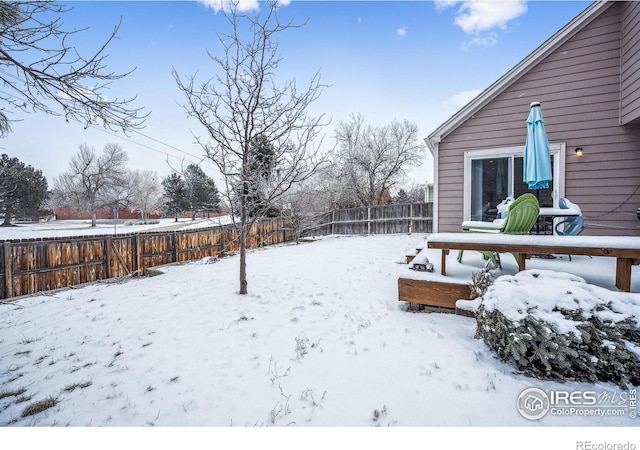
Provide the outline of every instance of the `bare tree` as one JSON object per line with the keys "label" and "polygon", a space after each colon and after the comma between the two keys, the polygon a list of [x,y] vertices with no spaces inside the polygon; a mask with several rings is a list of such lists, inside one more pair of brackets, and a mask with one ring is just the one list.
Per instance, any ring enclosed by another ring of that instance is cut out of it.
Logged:
{"label": "bare tree", "polygon": [[417,125],[406,120],[401,121],[395,120],[387,125],[376,127],[366,125],[362,115],[352,115],[349,122],[339,122],[336,134],[338,148],[335,160],[340,168],[341,178],[352,191],[354,196],[366,207],[384,203],[389,197],[391,189],[402,180],[407,167],[420,165],[423,161],[425,147],[418,138]]}
{"label": "bare tree", "polygon": [[70,41],[83,30],[65,30],[62,15],[71,9],[50,1],[5,1],[0,1],[0,79],[3,89],[0,93],[0,115],[0,137],[10,132],[10,119],[8,115],[17,111],[38,111],[54,115],[64,116],[67,121],[75,120],[88,124],[99,124],[112,130],[126,130],[140,127],[145,118],[141,114],[141,108],[134,109],[129,106],[135,99],[107,99],[103,93],[112,81],[120,79],[131,73],[115,74],[106,70],[106,46],[115,39],[119,26],[115,26],[113,32],[93,55],[82,56]]}
{"label": "bare tree", "polygon": [[[235,2],[224,13],[231,29],[230,34],[218,35],[222,50],[219,56],[208,53],[217,70],[214,76],[198,84],[194,75],[184,79],[173,69],[174,78],[186,97],[185,110],[207,130],[206,138],[198,138],[209,159],[215,163],[224,178],[226,198],[239,217],[235,222],[238,231],[240,252],[240,294],[247,294],[246,257],[247,231],[257,221],[295,185],[310,177],[320,164],[317,154],[321,143],[319,137],[324,126],[323,116],[311,117],[307,111],[310,104],[318,98],[323,87],[318,72],[304,88],[299,88],[295,79],[279,84],[277,70],[281,60],[277,38],[279,33],[302,26],[291,22],[283,23],[278,18],[277,2],[268,2],[264,11],[253,16],[241,14]],[[268,157],[254,144],[259,141],[269,143]],[[255,197],[260,199],[259,208],[251,201]]]}
{"label": "bare tree", "polygon": [[418,203],[427,201],[427,194],[425,185],[421,184],[413,183],[407,191],[408,201],[412,203]]}
{"label": "bare tree", "polygon": [[97,210],[109,206],[127,206],[130,201],[131,190],[129,173],[126,167],[128,156],[119,144],[110,143],[105,146],[101,155],[97,154],[94,148],[90,147],[86,144],[81,145],[77,154],[72,157],[68,170],[55,179],[53,185],[57,206],[72,206],[82,210],[87,210],[91,212],[92,220],[91,226],[96,227]]}
{"label": "bare tree", "polygon": [[282,198],[281,203],[278,208],[282,216],[293,232],[297,243],[299,243],[300,238],[305,231],[315,228],[318,224],[318,214],[327,209],[324,208],[326,200],[315,181],[309,179],[292,189]]}
{"label": "bare tree", "polygon": [[163,192],[158,175],[155,171],[147,170],[140,171],[136,170],[131,172],[129,177],[130,191],[130,200],[129,205],[134,210],[140,211],[142,217],[143,223],[147,223],[149,214],[160,211],[162,204],[161,200]]}

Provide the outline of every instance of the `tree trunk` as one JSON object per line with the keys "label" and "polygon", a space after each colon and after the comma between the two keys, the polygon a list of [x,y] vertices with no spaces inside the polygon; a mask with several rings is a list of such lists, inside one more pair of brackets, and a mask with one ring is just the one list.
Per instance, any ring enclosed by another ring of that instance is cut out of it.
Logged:
{"label": "tree trunk", "polygon": [[246,196],[244,194],[241,201],[241,215],[239,233],[240,261],[240,294],[245,295],[248,293],[247,286],[246,261],[247,233],[247,213]]}
{"label": "tree trunk", "polygon": [[246,261],[246,242],[247,238],[246,233],[246,225],[241,225],[240,230],[239,236],[240,242],[240,289],[239,293],[245,296],[248,292],[247,286]]}
{"label": "tree trunk", "polygon": [[96,227],[97,225],[97,212],[94,208],[91,212],[91,227]]}

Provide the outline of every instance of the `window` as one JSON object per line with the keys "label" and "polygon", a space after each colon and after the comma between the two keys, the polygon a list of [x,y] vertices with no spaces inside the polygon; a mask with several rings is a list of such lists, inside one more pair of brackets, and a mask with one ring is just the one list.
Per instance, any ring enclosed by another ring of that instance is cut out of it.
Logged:
{"label": "window", "polygon": [[464,167],[464,220],[474,220],[491,221],[497,217],[497,205],[508,196],[516,198],[526,192],[533,192],[538,198],[541,207],[550,207],[557,206],[557,199],[564,195],[564,166],[565,144],[551,144],[551,157],[553,178],[548,189],[536,191],[530,191],[523,181],[523,155],[524,147],[513,147],[465,152]]}

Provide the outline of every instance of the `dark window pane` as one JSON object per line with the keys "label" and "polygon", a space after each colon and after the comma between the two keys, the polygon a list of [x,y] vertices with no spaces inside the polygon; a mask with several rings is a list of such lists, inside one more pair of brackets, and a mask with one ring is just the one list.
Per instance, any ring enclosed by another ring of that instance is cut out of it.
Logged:
{"label": "dark window pane", "polygon": [[[537,190],[529,190],[527,184],[523,182],[523,157],[514,157],[514,197],[516,198],[525,193],[529,192],[533,194],[537,197],[541,207],[553,207],[553,200],[552,196],[553,188],[553,179],[549,184],[549,188]],[[554,160],[552,154],[551,159],[551,164],[553,168]]]}
{"label": "dark window pane", "polygon": [[493,158],[491,159],[480,159],[472,160],[471,175],[471,220],[493,221],[497,215],[497,210],[496,206],[508,196],[509,187],[508,172],[509,158]]}

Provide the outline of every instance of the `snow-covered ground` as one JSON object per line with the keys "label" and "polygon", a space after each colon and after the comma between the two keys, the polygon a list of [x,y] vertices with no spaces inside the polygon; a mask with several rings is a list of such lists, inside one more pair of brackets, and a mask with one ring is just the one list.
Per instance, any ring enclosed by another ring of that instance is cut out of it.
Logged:
{"label": "snow-covered ground", "polygon": [[[242,437],[223,431],[227,427],[336,427],[323,432],[265,434],[248,431],[246,435],[259,440],[253,445],[283,448],[289,438],[303,439],[302,446],[337,437],[345,433],[362,445],[420,448],[450,448],[459,441],[463,448],[539,448],[547,434],[554,439],[552,448],[575,448],[578,440],[627,442],[640,421],[631,417],[628,392],[612,384],[558,383],[533,379],[514,373],[512,367],[498,361],[481,340],[474,339],[475,319],[448,314],[408,312],[397,296],[397,279],[410,272],[403,256],[424,244],[425,235],[391,235],[362,237],[328,237],[299,245],[289,244],[251,251],[248,258],[249,295],[238,295],[238,258],[208,259],[163,268],[163,275],[117,283],[102,282],[80,288],[23,298],[0,307],[0,398],[0,435],[26,437],[10,430],[32,426],[83,427],[81,433],[94,427],[206,427],[234,440]],[[527,420],[517,411],[518,396],[532,386],[546,391],[595,392],[628,401],[624,416],[547,415],[538,420]],[[575,257],[571,260],[529,260],[529,267],[570,269],[588,281],[612,283],[614,259]],[[37,414],[23,416],[26,407],[49,398],[56,405]],[[413,427],[394,434],[361,433],[369,427]],[[479,253],[465,252],[465,265],[482,267]],[[572,432],[557,433],[557,427],[576,427]],[[463,432],[448,427],[482,427]],[[435,251],[428,256],[436,263],[440,252]],[[628,294],[632,301],[640,303],[639,294]],[[490,447],[482,439],[496,439]],[[504,271],[514,270],[505,260]],[[433,439],[445,439],[434,447]]]}

